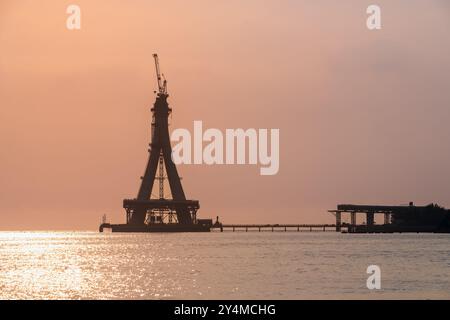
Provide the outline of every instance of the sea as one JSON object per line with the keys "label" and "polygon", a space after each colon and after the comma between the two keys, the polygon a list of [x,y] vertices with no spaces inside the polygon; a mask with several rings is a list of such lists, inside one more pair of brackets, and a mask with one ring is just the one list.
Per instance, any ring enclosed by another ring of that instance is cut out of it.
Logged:
{"label": "sea", "polygon": [[[233,232],[144,234],[124,233],[72,232],[0,232],[0,299],[188,299],[192,300],[217,299],[450,299],[450,234],[345,234],[329,232]],[[368,278],[374,275],[369,266],[377,266],[379,289],[368,286]]]}

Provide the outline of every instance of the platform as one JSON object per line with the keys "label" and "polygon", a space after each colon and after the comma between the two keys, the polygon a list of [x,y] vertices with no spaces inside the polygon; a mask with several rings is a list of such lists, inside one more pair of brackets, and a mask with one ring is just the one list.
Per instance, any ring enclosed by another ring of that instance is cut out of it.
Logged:
{"label": "platform", "polygon": [[106,229],[111,229],[112,232],[117,232],[140,233],[150,233],[154,232],[155,233],[159,232],[163,233],[174,232],[211,232],[211,226],[204,224],[195,224],[185,225],[176,223],[170,224],[159,224],[143,225],[121,224],[114,224],[104,223],[99,227],[99,231],[102,232]]}

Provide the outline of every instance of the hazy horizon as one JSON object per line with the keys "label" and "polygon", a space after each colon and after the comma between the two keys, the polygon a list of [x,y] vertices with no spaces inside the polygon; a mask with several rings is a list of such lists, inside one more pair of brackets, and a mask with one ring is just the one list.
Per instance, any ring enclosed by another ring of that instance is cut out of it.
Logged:
{"label": "hazy horizon", "polygon": [[[168,80],[169,102],[173,112],[170,128],[192,128],[194,120],[201,120],[206,128],[280,128],[280,167],[277,176],[260,176],[258,166],[183,165],[178,168],[187,197],[200,200],[199,218],[218,217],[225,223],[312,223],[333,222],[334,218],[326,211],[341,203],[406,204],[411,201],[423,205],[433,202],[450,208],[450,151],[448,147],[450,110],[450,5],[444,1],[270,1],[172,1],[168,2],[76,1],[82,11],[81,30],[66,29],[66,8],[72,1],[45,1],[3,0],[0,4],[0,200],[1,230],[96,230],[103,214],[112,222],[125,222],[122,199],[135,197],[147,162],[151,115],[156,81],[152,53],[159,53],[162,70]],[[366,28],[366,7],[373,3],[380,5],[382,12],[382,30],[370,31]]]}

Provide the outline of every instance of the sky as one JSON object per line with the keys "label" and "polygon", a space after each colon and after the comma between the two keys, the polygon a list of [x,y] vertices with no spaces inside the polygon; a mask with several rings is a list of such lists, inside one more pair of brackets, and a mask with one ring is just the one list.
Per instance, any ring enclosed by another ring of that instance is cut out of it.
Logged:
{"label": "sky", "polygon": [[[173,110],[170,127],[192,129],[194,120],[202,120],[204,128],[263,128],[280,130],[280,167],[277,175],[261,176],[255,165],[183,165],[178,168],[187,197],[200,200],[199,218],[219,217],[224,223],[327,223],[335,220],[327,211],[340,203],[405,204],[412,200],[417,204],[437,203],[450,207],[450,39],[450,5],[444,0],[348,1],[302,0],[157,1],[81,0],[0,0],[0,230],[96,230],[104,213],[112,223],[125,222],[122,199],[135,197],[147,162],[151,112],[156,86],[153,53],[158,52],[162,69],[168,81],[169,102]],[[382,28],[373,32],[366,27],[366,9],[371,3],[381,6]],[[66,9],[72,3],[81,8],[81,30],[68,30]]]}

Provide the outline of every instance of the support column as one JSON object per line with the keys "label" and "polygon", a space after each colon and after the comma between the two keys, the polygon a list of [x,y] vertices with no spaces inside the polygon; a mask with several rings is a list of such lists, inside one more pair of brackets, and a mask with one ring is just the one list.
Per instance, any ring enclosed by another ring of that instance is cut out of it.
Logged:
{"label": "support column", "polygon": [[336,232],[340,232],[341,230],[341,212],[339,211],[340,212],[336,212]]}
{"label": "support column", "polygon": [[355,226],[356,224],[356,212],[351,212],[351,225]]}
{"label": "support column", "polygon": [[367,226],[373,226],[374,224],[374,213],[372,212],[367,212],[366,217],[366,222]]}
{"label": "support column", "polygon": [[390,224],[390,213],[385,213],[384,216],[384,223],[385,225]]}

